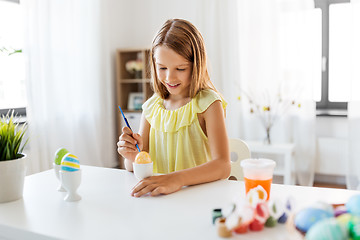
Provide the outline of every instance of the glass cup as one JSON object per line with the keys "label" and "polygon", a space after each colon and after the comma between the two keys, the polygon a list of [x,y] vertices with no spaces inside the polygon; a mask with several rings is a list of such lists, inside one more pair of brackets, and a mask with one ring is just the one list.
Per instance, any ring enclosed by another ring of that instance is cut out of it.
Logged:
{"label": "glass cup", "polygon": [[267,200],[269,200],[270,194],[271,185],[273,176],[273,172],[276,165],[276,162],[270,159],[261,158],[257,159],[246,159],[241,161],[241,166],[243,169],[245,186],[246,194],[252,189],[257,187],[260,185],[266,191],[267,195]]}

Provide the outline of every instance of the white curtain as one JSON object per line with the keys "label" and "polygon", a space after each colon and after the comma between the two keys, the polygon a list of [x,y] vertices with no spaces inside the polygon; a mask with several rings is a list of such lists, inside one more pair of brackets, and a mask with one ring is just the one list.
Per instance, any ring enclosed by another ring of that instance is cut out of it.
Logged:
{"label": "white curtain", "polygon": [[350,3],[352,4],[352,9],[353,25],[351,26],[353,30],[353,37],[349,43],[353,45],[352,57],[352,75],[351,92],[350,101],[348,104],[349,147],[346,182],[348,189],[360,190],[360,94],[359,96],[360,88],[360,69],[359,65],[360,47],[360,0],[354,0]]}
{"label": "white curtain", "polygon": [[101,0],[80,0],[76,1],[68,0],[28,0],[22,2],[25,10],[26,38],[24,51],[28,58],[27,85],[27,95],[28,99],[27,116],[30,134],[29,147],[29,159],[28,174],[39,172],[51,168],[55,151],[61,147],[65,147],[79,158],[81,164],[111,167],[116,166],[116,142],[114,116],[116,109],[114,101],[113,84],[110,68],[112,63],[106,40],[107,28],[106,15],[102,11],[106,7]]}
{"label": "white curtain", "polygon": [[235,96],[238,94],[237,89],[233,87],[238,84],[240,78],[239,65],[239,38],[238,15],[238,0],[197,0],[197,17],[194,23],[199,29],[204,37],[209,61],[208,64],[210,76],[213,83],[228,103],[226,114],[226,124],[229,137],[240,137],[236,134],[242,131],[242,125],[239,124],[241,113],[241,109]]}
{"label": "white curtain", "polygon": [[[319,43],[322,30],[314,28],[319,28],[320,21],[314,25],[314,0],[254,0],[250,1],[244,0],[239,2],[240,52],[240,84],[231,87],[237,87],[241,100],[240,100],[243,111],[242,118],[239,122],[243,124],[243,130],[240,134],[243,139],[250,140],[262,141],[267,133],[258,118],[256,113],[252,113],[252,108],[256,103],[261,107],[260,112],[263,106],[270,106],[270,111],[279,103],[279,93],[282,100],[295,101],[295,105],[288,106],[288,110],[274,114],[281,117],[274,124],[270,133],[273,143],[295,142],[295,169],[297,173],[298,181],[301,185],[313,185],[316,146],[315,135],[315,103],[312,99],[312,90],[313,82],[320,73],[321,48]],[[248,100],[247,95],[251,95],[252,103]],[[301,104],[300,108],[296,107]]]}

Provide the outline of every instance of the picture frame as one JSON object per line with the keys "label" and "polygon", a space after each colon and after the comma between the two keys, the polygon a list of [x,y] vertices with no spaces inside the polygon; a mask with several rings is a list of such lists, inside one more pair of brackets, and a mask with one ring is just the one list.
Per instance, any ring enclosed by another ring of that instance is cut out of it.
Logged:
{"label": "picture frame", "polygon": [[126,107],[130,110],[141,110],[144,99],[143,93],[139,92],[131,92],[130,94],[129,92],[128,103],[128,107]]}

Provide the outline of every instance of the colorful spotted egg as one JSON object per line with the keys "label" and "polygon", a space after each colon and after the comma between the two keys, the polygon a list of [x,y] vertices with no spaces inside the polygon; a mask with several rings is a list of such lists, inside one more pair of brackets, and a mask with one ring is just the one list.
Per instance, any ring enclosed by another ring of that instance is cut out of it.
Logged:
{"label": "colorful spotted egg", "polygon": [[64,171],[72,172],[77,171],[80,169],[80,166],[78,158],[74,155],[70,153],[68,153],[62,158],[61,165],[61,170]]}
{"label": "colorful spotted egg", "polygon": [[323,209],[313,208],[306,208],[297,213],[294,220],[295,220],[295,225],[298,230],[304,233],[306,233],[311,227],[313,225],[317,222],[322,220],[325,219],[333,217],[333,215],[329,212]]}

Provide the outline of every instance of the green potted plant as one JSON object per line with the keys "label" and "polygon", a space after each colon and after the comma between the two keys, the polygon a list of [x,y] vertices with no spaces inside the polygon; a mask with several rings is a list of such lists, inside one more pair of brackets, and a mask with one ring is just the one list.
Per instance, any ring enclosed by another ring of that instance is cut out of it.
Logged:
{"label": "green potted plant", "polygon": [[20,125],[18,116],[14,116],[14,111],[9,111],[6,115],[2,115],[0,119],[0,203],[12,201],[22,198],[24,181],[26,172],[26,154],[22,153],[27,141],[24,140],[27,129],[27,123],[21,124]]}

